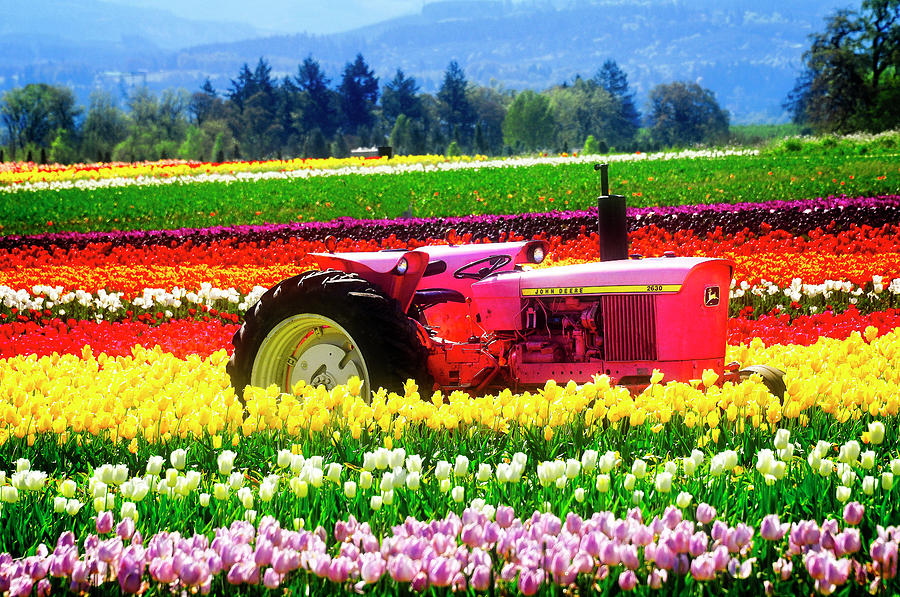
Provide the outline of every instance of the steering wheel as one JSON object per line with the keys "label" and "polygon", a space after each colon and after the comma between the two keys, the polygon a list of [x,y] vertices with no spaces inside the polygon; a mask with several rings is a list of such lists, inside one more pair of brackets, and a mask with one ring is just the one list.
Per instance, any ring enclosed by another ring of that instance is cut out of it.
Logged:
{"label": "steering wheel", "polygon": [[457,279],[470,279],[481,280],[508,264],[511,260],[510,255],[495,255],[489,257],[483,258],[467,264],[459,268],[453,273],[453,277]]}

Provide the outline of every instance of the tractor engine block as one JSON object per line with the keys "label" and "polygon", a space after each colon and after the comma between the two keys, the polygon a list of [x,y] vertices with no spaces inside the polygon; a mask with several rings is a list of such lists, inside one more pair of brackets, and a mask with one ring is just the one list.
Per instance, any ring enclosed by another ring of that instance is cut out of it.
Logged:
{"label": "tractor engine block", "polygon": [[599,361],[603,359],[602,323],[600,319],[600,303],[597,297],[593,301],[574,298],[540,299],[531,299],[526,301],[523,313],[523,332],[526,338],[524,342],[519,342],[517,347],[520,351],[522,363],[581,362]]}

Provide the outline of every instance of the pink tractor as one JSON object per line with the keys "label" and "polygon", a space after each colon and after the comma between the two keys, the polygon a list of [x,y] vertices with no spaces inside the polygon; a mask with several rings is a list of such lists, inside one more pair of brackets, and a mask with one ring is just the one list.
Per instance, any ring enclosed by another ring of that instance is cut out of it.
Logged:
{"label": "pink tractor", "polygon": [[687,381],[700,378],[704,370],[715,370],[721,380],[736,381],[757,372],[774,395],[784,396],[783,372],[764,365],[738,371],[736,364],[726,364],[726,330],[733,263],[727,259],[678,257],[642,258],[628,254],[624,196],[608,195],[607,170],[603,164],[599,222],[601,262],[538,269],[549,247],[544,241],[425,246],[410,250],[315,254],[320,270],[309,271],[283,281],[267,291],[247,313],[233,340],[234,352],[226,368],[239,397],[246,386],[268,387],[273,383],[287,393],[299,382],[330,388],[356,377],[363,381],[363,397],[380,387],[397,390],[411,377],[423,392],[463,390],[474,394],[500,388],[542,387],[547,380],[588,382],[597,374],[607,374],[613,382],[638,390],[648,385],[654,368],[662,372],[665,380]]}

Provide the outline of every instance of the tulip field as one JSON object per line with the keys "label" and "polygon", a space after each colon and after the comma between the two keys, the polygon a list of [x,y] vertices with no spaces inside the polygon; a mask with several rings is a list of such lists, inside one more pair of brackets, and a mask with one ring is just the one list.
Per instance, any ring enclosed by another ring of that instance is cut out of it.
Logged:
{"label": "tulip field", "polygon": [[630,253],[725,257],[734,261],[726,360],[785,370],[786,396],[774,397],[756,376],[737,385],[709,371],[685,384],[654,375],[647,390],[633,394],[600,375],[582,386],[561,378],[530,391],[507,389],[490,395],[444,394],[408,381],[401,393],[378,390],[367,400],[356,380],[330,390],[300,384],[288,395],[273,388],[248,388],[243,408],[224,369],[242,316],[271,285],[308,269],[333,235],[339,252],[413,247],[425,244],[544,238],[551,246],[544,267],[599,260],[595,179],[587,156],[497,160],[432,156],[387,160],[306,160],[221,164],[108,164],[73,167],[3,164],[0,175],[0,593],[14,595],[61,593],[258,594],[572,594],[627,591],[642,594],[897,594],[900,530],[900,154],[893,134],[795,154],[754,150],[611,156],[611,191],[627,195]]}

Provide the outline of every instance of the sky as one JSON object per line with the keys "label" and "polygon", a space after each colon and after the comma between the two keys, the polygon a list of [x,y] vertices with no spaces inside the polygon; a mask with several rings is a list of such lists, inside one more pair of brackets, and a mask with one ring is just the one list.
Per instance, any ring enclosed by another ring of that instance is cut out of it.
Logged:
{"label": "sky", "polygon": [[395,17],[419,13],[426,0],[268,0],[264,2],[240,0],[106,0],[117,4],[157,8],[167,10],[180,17],[197,20],[212,21],[234,21],[248,24],[268,33],[297,33],[326,34],[349,30]]}

